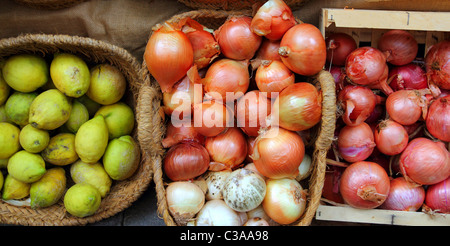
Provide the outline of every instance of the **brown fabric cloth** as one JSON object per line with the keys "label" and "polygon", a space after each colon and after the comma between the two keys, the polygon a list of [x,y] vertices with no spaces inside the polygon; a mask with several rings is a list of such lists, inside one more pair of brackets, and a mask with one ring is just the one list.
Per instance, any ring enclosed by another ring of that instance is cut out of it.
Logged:
{"label": "brown fabric cloth", "polygon": [[186,6],[174,0],[89,0],[68,8],[56,10],[49,10],[35,9],[17,4],[12,0],[4,0],[0,5],[0,38],[5,38],[14,37],[20,34],[31,33],[56,34],[64,34],[82,36],[105,41],[123,48],[127,50],[140,61],[142,61],[143,52],[152,27],[156,24],[165,20],[178,13],[189,10]]}

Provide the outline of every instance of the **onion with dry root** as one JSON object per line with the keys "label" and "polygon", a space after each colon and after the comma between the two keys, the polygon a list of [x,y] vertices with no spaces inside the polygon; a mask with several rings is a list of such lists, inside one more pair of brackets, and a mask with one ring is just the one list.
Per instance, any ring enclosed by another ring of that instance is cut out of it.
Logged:
{"label": "onion with dry root", "polygon": [[166,189],[166,197],[169,211],[177,223],[184,225],[198,213],[203,206],[205,202],[205,196],[202,190],[198,186],[193,183],[186,181],[179,181],[177,182],[171,182]]}

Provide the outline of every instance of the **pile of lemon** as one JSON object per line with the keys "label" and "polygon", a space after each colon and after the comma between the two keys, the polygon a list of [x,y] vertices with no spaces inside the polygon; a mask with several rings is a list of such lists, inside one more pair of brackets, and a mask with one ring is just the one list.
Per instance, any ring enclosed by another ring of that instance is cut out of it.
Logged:
{"label": "pile of lemon", "polygon": [[140,162],[140,150],[138,144],[131,136],[135,120],[133,109],[122,101],[126,91],[126,79],[117,67],[107,64],[93,64],[90,68],[81,57],[68,53],[58,53],[46,58],[33,54],[20,54],[12,56],[0,62],[0,181],[1,197],[3,201],[28,201],[33,210],[50,206],[62,200],[67,211],[74,216],[83,217],[93,215],[100,206],[101,201],[109,192],[113,181],[127,179],[136,171]]}

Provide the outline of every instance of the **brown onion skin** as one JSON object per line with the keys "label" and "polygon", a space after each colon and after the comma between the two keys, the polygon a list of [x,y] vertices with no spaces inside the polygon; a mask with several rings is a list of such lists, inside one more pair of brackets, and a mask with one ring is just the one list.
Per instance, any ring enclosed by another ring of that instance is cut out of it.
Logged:
{"label": "brown onion skin", "polygon": [[442,89],[449,90],[450,88],[450,41],[446,40],[447,41],[442,41],[432,46],[426,54],[425,59],[426,70],[429,77],[429,81],[433,83]]}
{"label": "brown onion skin", "polygon": [[351,52],[357,48],[356,41],[349,35],[345,33],[331,33],[325,40],[327,48],[327,56],[326,58],[327,62],[336,66],[345,66],[345,62],[347,57]]}
{"label": "brown onion skin", "polygon": [[362,86],[354,85],[347,85],[339,92],[338,97],[338,103],[345,111],[342,117],[343,121],[348,125],[357,125],[366,120],[370,116],[374,109],[377,103],[377,98],[371,89]]}
{"label": "brown onion skin", "polygon": [[167,152],[163,162],[164,166],[164,171],[168,178],[173,181],[191,180],[207,171],[210,163],[210,158],[207,150],[201,145],[199,143],[186,141],[173,146]]}
{"label": "brown onion skin", "polygon": [[411,62],[416,58],[418,50],[418,44],[414,37],[408,32],[404,30],[390,30],[382,35],[378,43],[378,49],[384,52],[387,52],[387,62],[398,66],[405,65]]}
{"label": "brown onion skin", "polygon": [[421,186],[417,186],[406,181],[404,177],[399,177],[390,180],[390,189],[389,194],[387,198],[380,208],[384,209],[402,211],[415,211],[419,210],[422,206],[425,199],[425,189]]}
{"label": "brown onion skin", "polygon": [[450,95],[443,97],[439,98],[432,102],[428,110],[426,121],[426,127],[431,135],[438,139],[446,142],[450,142]]}
{"label": "brown onion skin", "polygon": [[345,125],[340,131],[338,137],[338,149],[341,156],[346,161],[351,163],[365,160],[367,158],[371,155],[376,145],[374,141],[374,137],[373,132],[370,126],[367,123],[363,122],[358,125],[354,126]]}
{"label": "brown onion skin", "polygon": [[211,33],[204,30],[196,30],[191,32],[186,32],[186,34],[191,43],[193,47],[194,55],[194,62],[197,66],[199,70],[206,67],[220,54],[220,48],[217,42],[214,37]]}
{"label": "brown onion skin", "polygon": [[365,209],[372,209],[379,206],[387,199],[390,189],[390,182],[389,177],[383,167],[374,162],[362,161],[353,163],[345,169],[341,177],[340,184],[340,192],[345,202],[354,208]]}
{"label": "brown onion skin", "polygon": [[194,127],[197,132],[206,137],[210,137],[215,136],[219,134],[225,130],[229,124],[230,120],[234,119],[233,113],[222,103],[214,100],[212,101],[206,101],[193,105],[194,123]]}
{"label": "brown onion skin", "polygon": [[[270,129],[259,135],[254,145],[253,153],[251,157],[258,171],[265,177],[274,179],[287,178],[295,178],[299,171],[298,168],[302,161],[305,153],[305,146],[301,137],[297,133],[281,128],[271,127]],[[275,133],[278,129],[279,133]]]}
{"label": "brown onion skin", "polygon": [[179,126],[174,126],[171,121],[169,121],[167,126],[165,138],[162,140],[162,144],[164,148],[169,148],[176,144],[180,143],[187,140],[197,142],[204,145],[205,137],[197,132],[193,126],[192,122],[185,122],[188,124],[183,124]]}
{"label": "brown onion skin", "polygon": [[432,185],[429,186],[426,193],[425,202],[426,206],[427,206],[431,209],[436,212],[443,213],[450,213],[450,177],[448,177],[448,178],[436,184]]}
{"label": "brown onion skin", "polygon": [[374,132],[374,139],[377,147],[380,152],[386,155],[390,155],[391,156],[399,154],[405,149],[408,143],[409,139],[408,133],[404,127],[400,124],[392,120],[388,119],[380,122],[377,126]]}
{"label": "brown onion skin", "polygon": [[286,87],[295,83],[295,74],[285,66],[283,62],[275,60],[276,61],[270,61],[264,60],[257,70],[255,76],[255,81],[258,88],[261,92],[266,92],[268,98],[272,98],[272,92],[280,92]]}
{"label": "brown onion skin", "polygon": [[411,140],[400,156],[399,162],[402,175],[410,182],[416,183],[422,185],[431,185],[442,181],[450,175],[450,154],[442,142],[433,142],[432,140],[422,137]]}
{"label": "brown onion skin", "polygon": [[247,141],[243,133],[239,128],[235,127],[229,127],[226,131],[216,136],[206,138],[205,143],[205,147],[209,154],[212,161],[221,163],[226,165],[229,169],[233,169],[242,164],[245,159],[247,155]]}
{"label": "brown onion skin", "polygon": [[386,110],[390,117],[397,122],[403,125],[410,125],[415,123],[422,117],[421,96],[417,90],[398,90],[389,95],[386,100]]}
{"label": "brown onion skin", "polygon": [[267,116],[271,114],[271,101],[263,94],[257,90],[247,92],[243,97],[241,97],[238,101],[236,105],[236,113],[237,125],[246,135],[255,137],[258,136],[258,131],[262,128],[267,127],[266,120]]}
{"label": "brown onion skin", "polygon": [[284,64],[295,73],[306,76],[310,76],[316,74],[322,70],[326,61],[326,46],[325,41],[319,29],[312,24],[304,23],[300,23],[290,28],[281,39],[279,53]]}
{"label": "brown onion skin", "polygon": [[278,52],[280,45],[281,40],[271,40],[264,38],[263,39],[262,43],[260,47],[257,51],[254,59],[251,60],[251,65],[253,70],[255,70],[260,66],[262,61],[265,60],[270,60],[268,61],[276,60],[281,61],[281,58]]}
{"label": "brown onion skin", "polygon": [[231,16],[226,20],[224,24],[217,29],[214,33],[216,39],[220,46],[221,52],[225,57],[236,60],[248,60],[252,58],[260,46],[262,41],[262,37],[254,33],[250,28],[252,18],[247,16]]}

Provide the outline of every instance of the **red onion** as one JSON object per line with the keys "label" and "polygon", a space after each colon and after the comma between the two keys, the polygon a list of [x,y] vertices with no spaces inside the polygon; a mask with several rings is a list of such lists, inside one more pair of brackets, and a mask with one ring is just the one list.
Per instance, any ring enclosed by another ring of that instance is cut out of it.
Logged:
{"label": "red onion", "polygon": [[345,86],[349,84],[347,82],[346,84],[345,75],[345,67],[333,66],[331,66],[329,70],[335,81],[336,93],[338,94],[344,87]]}
{"label": "red onion", "polygon": [[392,120],[388,119],[383,121],[378,124],[374,133],[374,137],[376,146],[383,154],[390,155],[396,155],[401,153],[405,149],[407,145],[409,140],[407,132],[405,128],[400,124]]}
{"label": "red onion", "polygon": [[189,180],[194,178],[206,172],[209,166],[210,159],[209,155],[207,151],[203,146],[198,143],[194,142],[182,142],[182,143],[172,146],[167,153],[164,159],[164,170],[167,177],[173,181]]}
{"label": "red onion", "polygon": [[450,89],[450,41],[446,40],[447,41],[442,41],[432,46],[427,53],[425,57],[425,62],[427,74],[429,76],[428,81],[433,84],[437,85],[440,89]]}
{"label": "red onion", "polygon": [[388,77],[391,82],[389,84],[391,88],[395,91],[403,89],[423,89],[428,87],[427,77],[424,70],[418,65],[411,63],[403,66],[397,66],[390,69]]}
{"label": "red onion", "polygon": [[450,174],[450,154],[442,142],[434,142],[429,139],[420,137],[422,138],[416,138],[410,141],[410,142],[400,156],[399,165],[400,163],[400,170],[402,174],[408,181],[417,183],[423,185],[429,185],[438,183],[447,178]]}
{"label": "red onion", "polygon": [[365,161],[355,162],[345,169],[341,177],[340,184],[340,192],[345,202],[353,207],[363,209],[371,209],[379,206],[387,199],[390,188],[390,182],[389,177],[384,169],[379,165],[377,163]]}
{"label": "red onion", "polygon": [[347,57],[351,52],[357,48],[356,41],[349,35],[345,33],[331,33],[325,40],[326,43],[327,53],[326,61],[331,64],[338,66],[344,66]]}
{"label": "red onion", "polygon": [[450,142],[450,94],[449,96],[441,97],[432,102],[428,110],[426,121],[426,127],[430,134],[439,139],[446,142]]}
{"label": "red onion", "polygon": [[448,177],[448,178],[436,184],[432,185],[429,186],[426,192],[425,202],[426,206],[427,206],[433,210],[433,211],[443,213],[450,213],[450,177]]}
{"label": "red onion", "polygon": [[348,77],[352,81],[356,84],[361,85],[367,86],[372,89],[380,89],[384,94],[388,95],[393,92],[387,83],[388,69],[386,62],[386,58],[384,54],[379,50],[375,48],[369,47],[360,47],[349,54],[346,60],[346,73]]}
{"label": "red onion", "polygon": [[384,203],[379,207],[381,208],[390,210],[407,211],[416,211],[421,208],[425,198],[425,191],[423,187],[412,184],[406,181],[404,177],[398,177],[390,181],[390,191],[388,196]]}
{"label": "red onion", "polygon": [[378,43],[378,48],[382,51],[387,53],[387,62],[398,66],[407,64],[411,62],[416,58],[418,50],[418,44],[414,37],[408,32],[404,30],[390,30],[382,35]]}
{"label": "red onion", "polygon": [[344,126],[339,133],[338,138],[338,149],[340,154],[342,158],[348,162],[353,162],[362,161],[369,157],[373,151],[376,145],[374,139],[373,131],[367,123],[363,122],[358,125],[354,126]]}
{"label": "red onion", "polygon": [[334,166],[329,166],[331,167],[327,167],[331,170],[327,170],[325,174],[323,190],[322,191],[322,197],[323,197],[334,202],[343,204],[345,202],[344,201],[341,194],[340,195],[339,188],[340,178],[344,169],[345,168]]}

